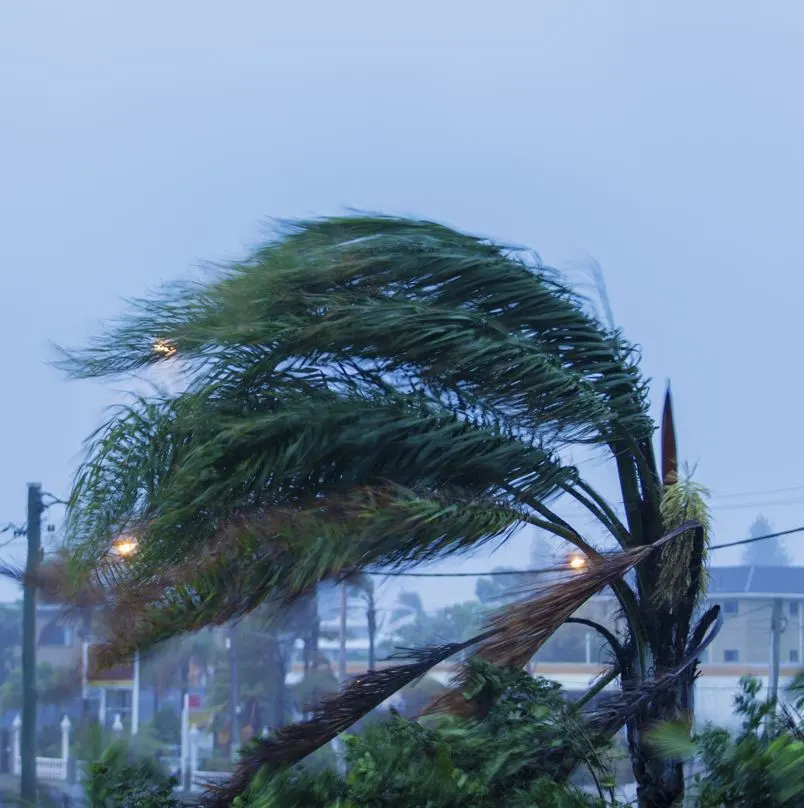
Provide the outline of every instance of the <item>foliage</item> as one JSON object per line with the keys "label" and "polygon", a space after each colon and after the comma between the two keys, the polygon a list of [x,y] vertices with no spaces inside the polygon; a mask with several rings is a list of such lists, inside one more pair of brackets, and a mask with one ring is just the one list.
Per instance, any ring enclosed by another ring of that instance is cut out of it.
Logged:
{"label": "foliage", "polygon": [[[403,648],[418,647],[427,644],[442,643],[448,641],[463,642],[479,632],[483,624],[484,610],[475,600],[446,606],[431,613],[423,610],[414,612],[410,621],[397,626],[395,633],[395,644]],[[402,609],[399,605],[394,613],[400,614]]]}
{"label": "foliage", "polygon": [[90,808],[177,808],[180,804],[173,794],[174,783],[159,767],[155,761],[145,758],[136,758],[124,743],[118,742],[108,747],[99,760],[90,764],[85,790]]}
{"label": "foliage", "polygon": [[[72,556],[66,568],[67,591],[86,600],[111,596],[111,638],[101,658],[109,663],[172,636],[246,615],[266,600],[287,605],[311,594],[322,580],[340,580],[369,569],[406,567],[505,540],[526,524],[553,533],[588,555],[590,570],[556,596],[561,608],[548,609],[544,600],[511,604],[491,629],[496,639],[479,650],[507,664],[541,647],[564,620],[602,586],[612,586],[627,623],[626,642],[613,644],[629,693],[667,690],[628,719],[635,773],[650,804],[669,805],[682,791],[680,766],[651,758],[642,741],[645,728],[688,707],[696,650],[715,617],[692,623],[703,574],[705,527],[682,531],[692,548],[688,588],[668,603],[655,599],[665,565],[655,549],[666,528],[659,508],[670,480],[656,462],[647,392],[633,346],[591,314],[586,303],[534,255],[425,221],[373,216],[351,216],[290,224],[273,240],[208,284],[177,284],[136,305],[132,313],[87,349],[65,356],[65,366],[76,377],[115,377],[167,361],[185,377],[181,393],[141,396],[119,410],[91,439],[71,497],[69,516]],[[314,724],[301,729],[294,753],[300,756],[386,697],[388,688],[407,686],[423,667],[469,648],[461,643],[422,651],[414,665],[366,678],[348,693],[349,710],[333,699]],[[623,509],[604,500],[569,460],[568,444],[607,450],[616,469]],[[551,509],[552,498],[568,495],[599,523],[609,538],[598,547]],[[122,531],[136,532],[139,551],[127,564],[99,563]],[[255,756],[231,786],[242,788],[259,757]],[[600,556],[613,540],[624,552],[619,560]],[[266,741],[259,753],[273,760],[277,748]],[[653,672],[679,671],[673,681]],[[621,577],[636,564],[633,581]]]}
{"label": "foliage", "polygon": [[[748,565],[767,566],[787,566],[791,565],[791,559],[782,536],[746,545],[743,554],[743,563]],[[774,526],[764,515],[759,514],[749,529],[749,537],[754,538],[774,533]]]}
{"label": "foliage", "polygon": [[665,546],[662,551],[662,568],[655,597],[665,603],[671,605],[685,598],[695,582],[695,596],[699,597],[705,594],[707,586],[706,576],[700,574],[700,567],[706,560],[706,547],[709,543],[711,527],[711,516],[707,501],[710,492],[691,478],[691,472],[684,477],[674,476],[665,486],[659,512],[665,529],[669,531],[691,521],[701,525],[703,530],[702,543],[700,547],[694,531]]}
{"label": "foliage", "polygon": [[154,737],[159,741],[172,745],[180,744],[181,738],[181,721],[180,717],[172,707],[164,707],[154,714],[151,727]]}
{"label": "foliage", "polygon": [[[37,675],[37,690],[39,704],[61,706],[71,701],[80,691],[80,682],[74,670],[52,665],[46,662],[38,662],[36,667]],[[22,682],[20,670],[15,670],[0,687],[0,701],[4,709],[20,710],[22,706]]]}
{"label": "foliage", "polygon": [[21,643],[21,609],[15,605],[1,605],[0,610],[0,688],[5,685],[12,673],[19,669],[19,650]]}
{"label": "foliage", "polygon": [[804,733],[798,722],[790,720],[791,714],[778,711],[776,705],[760,698],[761,683],[757,679],[746,677],[741,680],[741,690],[735,700],[736,713],[743,718],[741,727],[735,738],[724,729],[710,726],[690,740],[688,728],[667,725],[655,730],[652,742],[666,755],[697,760],[703,771],[696,774],[693,790],[695,808],[784,808],[801,805],[804,801]]}
{"label": "foliage", "polygon": [[297,708],[303,712],[309,711],[313,705],[319,704],[323,697],[336,692],[339,686],[337,678],[329,665],[325,664],[317,666],[309,671],[293,688],[293,693]]}
{"label": "foliage", "polygon": [[364,734],[346,736],[347,773],[342,777],[329,770],[313,773],[300,769],[271,776],[262,773],[253,784],[247,797],[234,802],[238,808],[278,808],[301,805],[311,808],[407,808],[412,805],[445,808],[489,808],[500,805],[523,808],[536,805],[575,808],[612,804],[600,798],[593,798],[550,778],[557,761],[550,753],[571,735],[578,751],[604,784],[608,775],[600,757],[605,752],[606,742],[585,730],[577,712],[561,697],[558,686],[545,680],[534,680],[518,671],[499,671],[476,665],[477,687],[471,698],[486,701],[486,711],[481,719],[440,718],[426,726],[395,715],[389,720],[369,728]]}

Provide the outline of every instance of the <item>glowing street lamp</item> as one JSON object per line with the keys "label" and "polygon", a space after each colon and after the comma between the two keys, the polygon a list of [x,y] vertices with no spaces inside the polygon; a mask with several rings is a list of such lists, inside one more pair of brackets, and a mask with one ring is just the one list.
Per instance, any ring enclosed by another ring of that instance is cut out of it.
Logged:
{"label": "glowing street lamp", "polygon": [[[139,650],[134,653],[134,665],[132,691],[131,732],[134,736],[138,734],[140,708],[139,699],[140,681],[140,669]],[[133,536],[125,535],[117,539],[113,544],[113,552],[124,559],[130,559],[136,554],[138,547],[137,541]],[[86,672],[88,653],[88,644],[84,652],[84,682],[86,682]],[[105,691],[102,691],[102,699],[105,703]]]}
{"label": "glowing street lamp", "polygon": [[572,570],[579,572],[587,568],[587,560],[585,556],[579,553],[575,553],[570,556],[569,561],[569,565]]}
{"label": "glowing street lamp", "polygon": [[128,558],[134,555],[137,550],[137,540],[129,536],[124,536],[117,540],[113,545],[115,552],[119,555]]}
{"label": "glowing street lamp", "polygon": [[169,340],[162,338],[156,338],[152,345],[153,352],[166,358],[173,356],[177,350],[174,344]]}

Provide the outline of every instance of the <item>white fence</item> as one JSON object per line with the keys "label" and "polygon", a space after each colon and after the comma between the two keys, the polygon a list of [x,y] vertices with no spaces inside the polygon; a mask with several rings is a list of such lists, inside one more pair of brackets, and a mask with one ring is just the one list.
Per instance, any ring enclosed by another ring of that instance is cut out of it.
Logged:
{"label": "white fence", "polygon": [[[61,725],[61,758],[36,757],[36,773],[37,779],[49,781],[64,781],[68,780],[69,754],[69,742],[71,723],[68,717],[64,716]],[[21,724],[21,719],[18,714],[12,725],[13,767],[13,773],[19,776],[21,772],[20,738]]]}

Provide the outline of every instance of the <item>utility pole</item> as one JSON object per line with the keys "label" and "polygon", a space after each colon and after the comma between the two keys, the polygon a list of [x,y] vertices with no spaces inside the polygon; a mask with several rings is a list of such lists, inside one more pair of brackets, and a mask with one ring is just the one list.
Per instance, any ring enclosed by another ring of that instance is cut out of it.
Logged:
{"label": "utility pole", "polygon": [[782,625],[782,600],[778,598],[773,600],[771,623],[770,672],[768,697],[770,701],[776,701],[778,693],[778,689],[780,668],[780,652]]}
{"label": "utility pole", "polygon": [[232,625],[229,629],[230,671],[231,683],[231,756],[233,761],[236,762],[239,749],[239,734],[238,707],[239,697],[238,664],[236,642],[236,626]]}
{"label": "utility pole", "polygon": [[138,735],[140,712],[140,658],[138,649],[135,653],[133,663],[133,672],[132,707],[131,720],[131,732],[132,736]]}
{"label": "utility pole", "polygon": [[26,805],[36,805],[36,734],[37,712],[36,668],[36,579],[41,558],[41,522],[43,507],[41,485],[37,483],[28,483],[27,522],[26,531],[28,547],[23,599],[22,654],[22,719],[20,753],[21,757],[21,802]]}

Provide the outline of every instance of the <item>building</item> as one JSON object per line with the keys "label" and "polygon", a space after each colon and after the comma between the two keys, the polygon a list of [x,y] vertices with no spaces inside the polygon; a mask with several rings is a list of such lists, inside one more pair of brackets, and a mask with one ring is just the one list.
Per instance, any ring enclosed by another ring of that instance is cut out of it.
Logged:
{"label": "building", "polygon": [[[804,659],[804,567],[788,566],[719,566],[710,568],[707,598],[701,606],[701,611],[715,604],[720,604],[724,621],[722,628],[702,657],[701,663],[706,672],[728,675],[767,675],[771,658],[771,629],[774,603],[781,614],[780,631],[780,666],[782,676],[792,676],[799,670]],[[608,590],[587,601],[575,616],[594,620],[611,629],[618,629],[618,602]],[[599,641],[595,638],[584,660],[586,664],[600,662],[596,649]],[[553,661],[562,663],[581,660],[560,658]]]}
{"label": "building", "polygon": [[775,603],[781,613],[780,636],[780,663],[784,674],[793,675],[800,666],[804,655],[804,567],[788,566],[733,566],[709,568],[708,602],[720,604],[724,620],[723,627],[705,654],[702,663],[708,666],[729,666],[733,668],[744,668],[747,674],[770,664],[772,614]]}
{"label": "building", "polygon": [[[63,608],[59,605],[39,602],[36,608],[36,630],[37,662],[51,665],[56,668],[70,668],[78,670],[81,659],[81,640],[74,625],[63,621]],[[6,626],[3,634],[6,642],[13,646],[13,655],[18,661],[21,654],[22,602],[0,604]]]}
{"label": "building", "polygon": [[46,663],[58,668],[72,669],[78,671],[81,664],[81,639],[75,625],[63,620],[63,608],[56,604],[38,603],[36,613],[37,653],[37,662]]}

